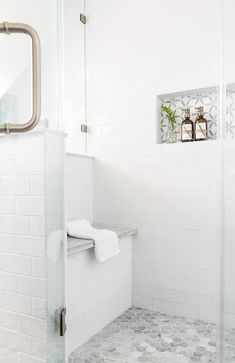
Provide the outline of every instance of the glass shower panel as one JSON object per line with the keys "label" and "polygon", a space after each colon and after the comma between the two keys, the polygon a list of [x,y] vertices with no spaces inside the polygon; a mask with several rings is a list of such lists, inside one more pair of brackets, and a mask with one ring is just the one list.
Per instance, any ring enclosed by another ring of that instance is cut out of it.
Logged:
{"label": "glass shower panel", "polygon": [[224,314],[222,318],[222,355],[221,360],[225,363],[230,363],[235,361],[235,229],[234,225],[235,215],[235,129],[235,49],[234,41],[235,37],[235,24],[234,20],[235,14],[235,3],[231,0],[224,0],[224,64],[224,81],[225,85],[224,96],[226,104],[223,121],[224,139],[224,201],[223,205],[224,215],[224,242],[223,240],[224,253],[222,263],[222,301]]}
{"label": "glass shower panel", "polygon": [[67,152],[83,154],[86,154],[87,133],[81,132],[81,124],[87,124],[87,114],[86,110],[87,106],[86,93],[86,48],[85,44],[86,34],[86,27],[80,20],[80,13],[85,14],[85,0],[67,0],[64,4],[64,108],[65,116],[64,129],[67,134],[66,147]]}
{"label": "glass shower panel", "polygon": [[[2,124],[10,122],[13,123],[24,123],[28,121],[32,114],[32,90],[31,83],[32,85],[31,48],[31,40],[29,36],[24,34],[11,34],[11,36],[6,36],[5,34],[1,34],[0,39],[0,48],[4,50],[4,57],[1,57],[0,64],[0,68],[1,72],[0,76],[1,80],[0,93],[0,123]],[[24,92],[22,92],[22,83],[24,86]]]}
{"label": "glass shower panel", "polygon": [[[1,2],[1,21],[5,21],[30,24],[38,32],[41,43],[41,83],[42,81],[41,94],[42,100],[40,125],[55,129],[60,128],[58,110],[58,85],[60,84],[58,75],[59,73],[58,65],[59,61],[59,47],[58,30],[62,28],[58,23],[58,5],[61,1],[53,0],[49,2],[44,0],[39,2],[35,0],[27,0],[17,1],[12,0]],[[12,118],[21,123],[25,117],[29,115],[31,111],[31,77],[31,51],[30,38],[21,34],[16,35],[12,35],[8,37],[2,34],[0,44],[4,43],[4,55],[0,64],[4,74],[1,78],[0,101],[0,108],[1,122]]]}
{"label": "glass shower panel", "polygon": [[[60,335],[61,311],[64,307],[64,207],[63,203],[64,191],[63,181],[64,175],[64,133],[54,133],[49,131],[44,133],[43,152],[44,157],[45,183],[44,187],[45,197],[45,218],[44,235],[39,237],[46,238],[47,254],[46,272],[47,276],[47,352],[47,363],[65,363],[65,337]],[[61,40],[60,36],[62,32],[62,1],[58,0],[10,0],[1,2],[0,6],[1,16],[1,22],[6,21],[20,23],[25,23],[33,27],[38,33],[41,45],[41,117],[37,128],[56,130],[62,129],[61,109],[62,99],[62,81]],[[12,50],[11,44],[16,40],[12,36],[7,46],[9,54],[8,58],[4,57],[5,52],[1,52],[0,68],[5,70],[3,79],[1,76],[0,97],[0,118],[3,122],[7,120],[25,123],[25,119],[31,111],[31,81],[29,39],[18,41]],[[37,313],[39,318],[46,319],[39,307]],[[8,42],[6,35],[2,34],[0,42]]]}

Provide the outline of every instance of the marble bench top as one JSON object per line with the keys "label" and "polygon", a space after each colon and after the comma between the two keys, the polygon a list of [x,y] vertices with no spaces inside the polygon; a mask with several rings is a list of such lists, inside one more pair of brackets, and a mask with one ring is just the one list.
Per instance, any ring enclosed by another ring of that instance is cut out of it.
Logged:
{"label": "marble bench top", "polygon": [[[68,255],[69,255],[85,250],[89,249],[94,247],[94,241],[89,239],[83,239],[75,238],[68,236],[67,243],[67,249]],[[122,237],[132,236],[136,235],[137,231],[135,228],[125,227],[108,226],[104,225],[95,225],[94,227],[98,229],[107,229],[112,230],[117,233],[118,238],[124,238]]]}

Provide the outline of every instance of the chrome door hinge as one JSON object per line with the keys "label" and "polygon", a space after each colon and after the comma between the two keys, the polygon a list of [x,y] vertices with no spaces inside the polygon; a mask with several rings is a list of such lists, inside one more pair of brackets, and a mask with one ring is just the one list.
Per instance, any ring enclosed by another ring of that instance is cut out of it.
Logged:
{"label": "chrome door hinge", "polygon": [[81,124],[81,132],[86,133],[88,132],[88,128],[86,124]]}
{"label": "chrome door hinge", "polygon": [[86,24],[87,20],[86,16],[82,13],[80,15],[80,21],[84,24]]}
{"label": "chrome door hinge", "polygon": [[67,314],[66,308],[64,308],[61,310],[60,317],[60,336],[65,336],[66,330],[67,330],[66,319],[66,312]]}

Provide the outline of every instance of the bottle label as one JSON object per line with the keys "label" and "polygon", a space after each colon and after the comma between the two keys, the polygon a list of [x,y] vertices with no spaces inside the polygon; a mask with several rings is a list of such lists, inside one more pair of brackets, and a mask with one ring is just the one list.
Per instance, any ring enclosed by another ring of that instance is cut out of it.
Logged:
{"label": "bottle label", "polygon": [[192,125],[190,124],[183,124],[182,127],[182,140],[192,140],[193,138],[193,134]]}
{"label": "bottle label", "polygon": [[197,141],[198,138],[199,139],[205,139],[207,138],[207,134],[206,123],[196,123],[195,137]]}

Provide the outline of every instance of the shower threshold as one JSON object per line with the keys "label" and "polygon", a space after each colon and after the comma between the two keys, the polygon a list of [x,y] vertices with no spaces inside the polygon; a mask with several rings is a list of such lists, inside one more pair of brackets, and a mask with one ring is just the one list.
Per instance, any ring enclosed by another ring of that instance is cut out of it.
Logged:
{"label": "shower threshold", "polygon": [[[112,322],[87,342],[74,351],[69,357],[69,363],[136,363],[140,362],[145,363],[167,363],[171,362],[178,363],[198,362],[205,363],[216,363],[216,325],[209,323],[166,314],[139,308],[132,307]],[[228,356],[226,362],[235,362],[235,332],[231,330],[228,336]]]}

